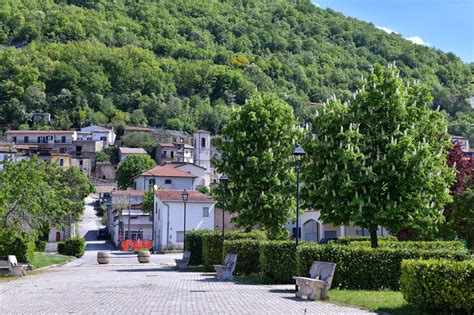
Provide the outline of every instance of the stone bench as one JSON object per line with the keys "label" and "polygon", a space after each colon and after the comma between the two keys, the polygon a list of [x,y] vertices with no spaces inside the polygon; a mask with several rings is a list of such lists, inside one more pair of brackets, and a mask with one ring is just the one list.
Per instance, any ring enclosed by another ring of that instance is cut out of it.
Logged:
{"label": "stone bench", "polygon": [[0,269],[8,269],[11,276],[24,276],[26,275],[26,271],[24,271],[28,268],[27,264],[19,264],[15,255],[8,255],[8,260],[6,261],[0,261]]}
{"label": "stone bench", "polygon": [[327,292],[331,287],[332,280],[335,272],[336,265],[337,264],[333,263],[314,261],[311,267],[310,272],[310,277],[302,277],[294,276],[293,279],[295,280],[298,287],[298,291],[296,292],[296,296],[301,298],[305,295],[308,300],[323,300],[327,299]]}
{"label": "stone bench", "polygon": [[191,253],[188,251],[184,251],[182,259],[175,259],[176,267],[178,269],[187,269],[190,259]]}
{"label": "stone bench", "polygon": [[223,265],[214,265],[214,266],[216,273],[216,278],[220,280],[232,280],[234,279],[233,274],[234,271],[236,266],[237,259],[237,255],[235,254],[227,254],[225,258],[224,263]]}

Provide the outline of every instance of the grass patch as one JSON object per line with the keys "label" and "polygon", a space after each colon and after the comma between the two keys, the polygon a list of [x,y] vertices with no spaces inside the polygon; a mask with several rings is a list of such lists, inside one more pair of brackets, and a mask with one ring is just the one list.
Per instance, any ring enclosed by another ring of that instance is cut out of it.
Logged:
{"label": "grass patch", "polygon": [[402,293],[399,291],[379,291],[357,290],[330,290],[328,294],[330,301],[340,304],[355,306],[377,312],[384,312],[395,315],[407,314],[408,315],[423,314],[420,310],[410,307],[404,299]]}
{"label": "grass patch", "polygon": [[75,258],[76,257],[62,255],[58,254],[50,254],[42,252],[36,252],[32,261],[32,265],[36,268],[39,268],[57,264],[64,264],[69,262]]}

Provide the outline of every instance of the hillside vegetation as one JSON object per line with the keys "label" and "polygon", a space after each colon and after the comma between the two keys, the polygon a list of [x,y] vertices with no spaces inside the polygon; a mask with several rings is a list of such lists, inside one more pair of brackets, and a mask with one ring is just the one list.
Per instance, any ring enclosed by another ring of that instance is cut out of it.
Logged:
{"label": "hillside vegetation", "polygon": [[300,120],[311,120],[318,104],[334,94],[343,99],[349,99],[362,75],[366,75],[372,64],[395,62],[404,77],[410,80],[420,80],[430,87],[434,96],[434,107],[440,106],[454,118],[458,115],[472,116],[467,99],[471,93],[473,65],[466,65],[455,55],[411,43],[396,34],[388,34],[370,24],[346,17],[333,11],[316,8],[309,0],[293,1],[235,0],[187,1],[167,0],[56,0],[0,0],[0,41],[4,48],[0,53],[0,126],[15,128],[31,121],[32,113],[46,110],[53,114],[52,128],[74,128],[91,123],[110,123],[120,128],[127,124],[151,125],[191,131],[201,127],[217,133],[228,117],[231,106],[243,104],[255,91],[272,91],[292,106]]}

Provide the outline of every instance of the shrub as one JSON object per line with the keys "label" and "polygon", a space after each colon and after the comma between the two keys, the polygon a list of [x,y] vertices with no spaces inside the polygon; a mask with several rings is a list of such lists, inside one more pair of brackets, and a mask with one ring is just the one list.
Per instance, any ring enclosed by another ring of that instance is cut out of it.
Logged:
{"label": "shrub", "polygon": [[[223,261],[223,252],[221,235],[221,231],[210,231],[202,235],[202,256],[204,268],[209,271],[213,270],[213,265],[217,264],[221,264]],[[225,231],[225,239],[227,240],[250,239],[261,240],[265,239],[265,234],[260,231],[253,231],[249,232],[241,231]]]}
{"label": "shrub", "polygon": [[185,250],[189,251],[191,254],[189,265],[200,265],[203,263],[202,258],[202,236],[206,233],[212,232],[208,230],[196,230],[192,231],[186,233],[185,238]]}
{"label": "shrub", "polygon": [[364,289],[368,290],[377,289],[389,289],[398,290],[401,272],[401,261],[404,259],[418,259],[441,258],[459,260],[463,260],[469,257],[465,251],[441,250],[426,250],[410,248],[391,248],[381,247],[373,249],[367,246],[324,245],[304,244],[298,247],[297,254],[297,269],[298,275],[307,276],[311,265],[313,261],[318,261],[333,262],[337,264],[335,275],[332,283],[334,287],[353,289]]}
{"label": "shrub", "polygon": [[25,233],[21,233],[10,230],[0,231],[0,259],[6,260],[8,255],[15,255],[18,261],[26,263],[31,262],[34,256],[35,248],[35,243],[33,237]]}
{"label": "shrub", "polygon": [[[370,236],[343,236],[339,238],[337,242],[339,244],[347,245],[353,242],[370,242]],[[378,239],[379,243],[382,241],[397,241],[397,239],[393,236],[379,236]]]}
{"label": "shrub", "polygon": [[417,307],[432,310],[436,309],[446,311],[446,310],[457,311],[462,310],[471,313],[474,311],[474,260],[459,261],[443,260],[406,260],[402,262],[402,271],[400,283],[402,293],[406,301],[410,304]]}
{"label": "shrub", "polygon": [[65,246],[64,251],[65,249],[65,254],[69,256],[74,256],[78,258],[83,256],[85,251],[85,239],[83,238],[70,238],[65,240]]}
{"label": "shrub", "polygon": [[296,273],[296,264],[295,260],[296,250],[296,244],[292,241],[264,241],[260,243],[260,267],[264,280],[270,283],[292,283],[292,278]]}
{"label": "shrub", "polygon": [[57,248],[58,254],[65,254],[65,242],[63,241],[57,243]]}
{"label": "shrub", "polygon": [[[463,252],[467,253],[468,251],[464,243],[460,241],[402,241],[384,240],[379,242],[379,247],[390,248],[412,249],[429,250],[451,250]],[[355,241],[357,242],[352,242],[346,245],[353,247],[356,246],[361,246],[370,247],[370,241]]]}
{"label": "shrub", "polygon": [[45,252],[46,250],[47,245],[47,241],[37,239],[36,241],[35,239],[35,251],[38,252]]}
{"label": "shrub", "polygon": [[238,274],[243,274],[250,275],[248,274],[258,273],[260,269],[259,263],[259,259],[260,241],[252,239],[246,239],[242,240],[232,240],[224,242],[224,254],[232,253],[237,254],[238,258],[238,262],[236,266],[235,272]]}

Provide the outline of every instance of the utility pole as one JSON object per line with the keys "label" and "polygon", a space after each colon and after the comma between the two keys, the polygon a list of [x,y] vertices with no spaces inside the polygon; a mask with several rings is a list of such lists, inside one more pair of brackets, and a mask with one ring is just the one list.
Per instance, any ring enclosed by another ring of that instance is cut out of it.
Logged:
{"label": "utility pole", "polygon": [[130,223],[131,219],[131,211],[130,209],[131,207],[130,194],[128,194],[128,238],[126,239],[131,240],[131,233],[130,229],[131,221]]}

